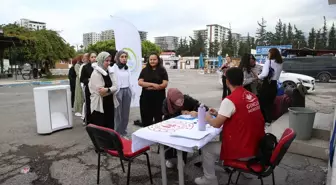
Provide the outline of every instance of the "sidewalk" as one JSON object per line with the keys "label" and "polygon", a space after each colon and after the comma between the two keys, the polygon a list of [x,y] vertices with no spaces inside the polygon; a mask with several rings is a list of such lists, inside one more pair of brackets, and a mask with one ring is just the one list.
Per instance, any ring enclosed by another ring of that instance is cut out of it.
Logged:
{"label": "sidewalk", "polygon": [[36,85],[55,85],[68,84],[69,80],[52,80],[48,81],[34,80],[19,80],[7,79],[4,79],[0,80],[0,87],[15,87],[19,86]]}

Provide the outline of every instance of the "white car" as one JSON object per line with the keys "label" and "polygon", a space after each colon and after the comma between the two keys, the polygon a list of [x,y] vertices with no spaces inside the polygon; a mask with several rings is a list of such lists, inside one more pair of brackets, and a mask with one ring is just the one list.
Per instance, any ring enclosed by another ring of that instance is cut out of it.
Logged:
{"label": "white car", "polygon": [[[293,73],[289,73],[282,71],[280,75],[279,82],[282,83],[285,89],[294,88],[300,83],[302,83],[306,88],[308,93],[311,93],[315,91],[315,79],[312,77],[305,75]],[[219,72],[217,73],[219,78],[218,79],[220,85],[222,86],[222,82],[221,73]]]}

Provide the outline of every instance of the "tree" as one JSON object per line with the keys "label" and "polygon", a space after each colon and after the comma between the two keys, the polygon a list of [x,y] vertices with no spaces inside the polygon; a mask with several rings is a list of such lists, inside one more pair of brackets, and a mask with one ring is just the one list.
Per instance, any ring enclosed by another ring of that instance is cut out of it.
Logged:
{"label": "tree", "polygon": [[309,48],[315,48],[316,34],[314,27],[313,29],[312,27],[311,32],[309,32],[308,40],[308,44]]}
{"label": "tree", "polygon": [[328,37],[327,33],[328,35],[327,25],[325,16],[323,17],[324,19],[324,24],[322,30],[320,44],[321,49],[323,49],[327,48],[328,39],[327,35]]}
{"label": "tree", "polygon": [[289,43],[288,40],[287,28],[286,24],[284,24],[282,25],[282,29],[281,42],[280,43],[284,45],[288,44]]}
{"label": "tree", "polygon": [[267,22],[263,19],[265,18],[262,18],[261,23],[257,22],[259,26],[259,27],[256,32],[256,45],[264,45],[266,40],[266,24]]}
{"label": "tree", "polygon": [[143,40],[141,44],[142,48],[142,57],[146,58],[150,56],[150,54],[155,53],[159,55],[160,55],[161,51],[161,48],[157,45],[147,40],[144,41]]}
{"label": "tree", "polygon": [[294,46],[294,36],[293,29],[291,25],[291,23],[289,23],[287,29],[287,34],[288,44],[290,44]]}
{"label": "tree", "polygon": [[250,48],[249,50],[248,42],[242,42],[240,41],[239,43],[238,56],[242,57],[245,53],[250,53]]}
{"label": "tree", "polygon": [[176,50],[176,54],[178,55],[185,56],[190,55],[190,50],[189,45],[185,37],[184,39],[180,38],[179,45],[178,44],[178,49]]}
{"label": "tree", "polygon": [[98,54],[99,53],[103,51],[115,50],[115,41],[113,40],[107,40],[105,41],[100,41],[94,44],[89,45],[86,50],[86,52],[94,52]]}
{"label": "tree", "polygon": [[205,57],[206,53],[206,42],[201,33],[200,31],[197,35],[197,38],[196,36],[194,47],[192,48],[194,55],[199,56],[202,52]]}
{"label": "tree", "polygon": [[319,29],[316,34],[315,42],[314,45],[314,49],[319,49],[323,48],[321,34],[321,29]]}
{"label": "tree", "polygon": [[331,28],[330,29],[329,35],[328,46],[329,49],[336,49],[336,34],[335,27],[334,23],[333,23]]}
{"label": "tree", "polygon": [[58,33],[57,31],[44,29],[40,30],[30,30],[26,28],[19,26],[15,24],[4,25],[0,26],[4,31],[5,36],[17,37],[23,42],[23,47],[16,48],[14,49],[16,57],[14,61],[29,62],[34,63],[37,65],[43,61],[45,61],[47,66],[53,66],[57,60],[67,60],[75,56],[75,52],[74,48],[69,45]]}
{"label": "tree", "polygon": [[283,25],[281,19],[279,19],[275,27],[275,31],[273,39],[275,40],[271,41],[273,40],[269,41],[272,43],[270,44],[277,45],[281,45],[282,41],[282,37]]}
{"label": "tree", "polygon": [[233,56],[234,54],[234,46],[231,29],[229,29],[228,32],[228,37],[226,45],[227,54],[230,56]]}
{"label": "tree", "polygon": [[218,40],[214,40],[216,41],[210,43],[209,46],[209,51],[208,55],[211,57],[215,57],[217,56],[219,51],[220,51],[220,42],[219,44]]}
{"label": "tree", "polygon": [[305,37],[302,30],[299,30],[296,26],[295,24],[294,27],[295,33],[294,38],[293,47],[299,49],[303,47],[306,47],[307,45]]}

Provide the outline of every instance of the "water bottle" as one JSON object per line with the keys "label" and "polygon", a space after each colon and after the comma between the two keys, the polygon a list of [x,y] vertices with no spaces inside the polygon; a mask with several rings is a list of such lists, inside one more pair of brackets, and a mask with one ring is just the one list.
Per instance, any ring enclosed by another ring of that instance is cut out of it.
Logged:
{"label": "water bottle", "polygon": [[205,131],[206,129],[206,124],[205,120],[206,110],[204,106],[204,104],[201,104],[198,109],[198,130],[201,131]]}

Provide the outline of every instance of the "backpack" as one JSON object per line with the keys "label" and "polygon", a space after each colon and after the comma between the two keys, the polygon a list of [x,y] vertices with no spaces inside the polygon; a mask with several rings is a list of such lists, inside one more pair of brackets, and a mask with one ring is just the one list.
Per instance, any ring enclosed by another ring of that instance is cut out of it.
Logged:
{"label": "backpack", "polygon": [[256,157],[249,160],[248,160],[247,164],[247,168],[251,171],[255,173],[258,173],[251,168],[252,165],[256,164],[260,164],[262,167],[262,171],[266,171],[264,170],[271,165],[270,159],[271,159],[273,152],[277,145],[278,144],[276,136],[270,133],[266,133],[264,137],[260,140],[259,145],[259,149],[257,154]]}

